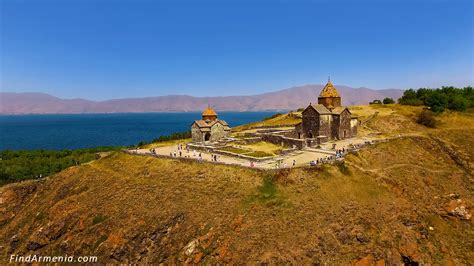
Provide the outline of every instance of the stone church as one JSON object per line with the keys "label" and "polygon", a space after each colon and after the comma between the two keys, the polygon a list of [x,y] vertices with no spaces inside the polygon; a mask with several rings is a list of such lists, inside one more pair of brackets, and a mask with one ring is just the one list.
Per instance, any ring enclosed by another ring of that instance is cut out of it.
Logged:
{"label": "stone church", "polygon": [[210,141],[210,142],[214,142],[226,137],[230,131],[230,128],[227,123],[223,120],[217,119],[217,113],[209,106],[202,112],[202,120],[198,120],[194,121],[191,127],[192,139],[193,142],[202,143]]}
{"label": "stone church", "polygon": [[327,83],[323,88],[318,98],[318,104],[310,104],[302,113],[302,122],[295,126],[295,131],[297,139],[313,139],[318,144],[331,140],[336,140],[350,138],[357,135],[357,126],[358,122],[356,117],[353,117],[350,111],[347,107],[341,105],[341,96],[330,80]]}

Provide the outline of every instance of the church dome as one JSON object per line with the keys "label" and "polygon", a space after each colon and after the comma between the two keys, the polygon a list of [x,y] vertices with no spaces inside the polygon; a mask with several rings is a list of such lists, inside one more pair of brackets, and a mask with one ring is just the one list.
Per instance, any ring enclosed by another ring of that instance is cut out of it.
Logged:
{"label": "church dome", "polygon": [[202,116],[217,116],[217,113],[209,106],[203,111]]}
{"label": "church dome", "polygon": [[329,79],[326,85],[325,85],[320,94],[319,97],[340,97],[340,96],[337,90],[330,80]]}

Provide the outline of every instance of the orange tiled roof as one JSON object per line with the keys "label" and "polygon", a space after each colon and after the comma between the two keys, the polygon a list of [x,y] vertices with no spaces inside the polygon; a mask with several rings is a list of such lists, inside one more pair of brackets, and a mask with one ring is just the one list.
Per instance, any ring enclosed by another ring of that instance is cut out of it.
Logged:
{"label": "orange tiled roof", "polygon": [[217,113],[209,106],[203,111],[202,116],[217,116]]}

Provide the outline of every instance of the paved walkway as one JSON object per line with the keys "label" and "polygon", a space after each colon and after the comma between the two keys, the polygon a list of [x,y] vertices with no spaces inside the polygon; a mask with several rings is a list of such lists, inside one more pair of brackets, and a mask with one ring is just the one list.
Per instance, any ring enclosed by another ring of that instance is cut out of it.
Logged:
{"label": "paved walkway", "polygon": [[[332,148],[335,143],[336,145],[336,149],[345,149],[352,148],[352,145],[361,145],[368,141],[380,140],[381,138],[371,137],[369,138],[354,138],[337,141],[331,141],[322,145],[320,149],[314,148],[307,148],[302,150],[298,150],[289,154],[282,156],[276,156],[271,159],[261,162],[254,162],[253,167],[264,169],[273,169],[278,168],[293,167],[293,162],[295,161],[295,167],[309,166],[311,161],[327,158],[332,155],[334,156],[336,152]],[[182,145],[181,155],[177,145],[164,146],[160,147],[155,147],[155,153],[158,155],[176,158],[188,158],[198,160],[200,159],[199,155],[200,153],[203,161],[213,162],[212,153],[201,151],[186,151],[184,142]],[[217,157],[219,163],[238,165],[246,167],[251,167],[251,161],[241,158],[218,154]],[[152,155],[151,151],[148,149],[139,149],[134,151],[140,154],[147,154]]]}

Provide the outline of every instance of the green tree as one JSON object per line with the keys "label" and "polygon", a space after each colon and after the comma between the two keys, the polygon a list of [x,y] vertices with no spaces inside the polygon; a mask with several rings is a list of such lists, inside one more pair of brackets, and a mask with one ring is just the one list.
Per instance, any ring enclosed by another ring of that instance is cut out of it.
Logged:
{"label": "green tree", "polygon": [[460,95],[454,95],[453,97],[449,98],[448,109],[454,110],[457,111],[465,111],[470,105],[470,104],[469,100]]}
{"label": "green tree", "polygon": [[433,112],[438,113],[443,112],[448,105],[448,96],[440,91],[441,90],[436,90],[431,93],[431,94],[426,100],[425,104],[429,107],[430,107]]}
{"label": "green tree", "polygon": [[396,102],[391,98],[387,97],[383,99],[383,104],[392,104]]}

